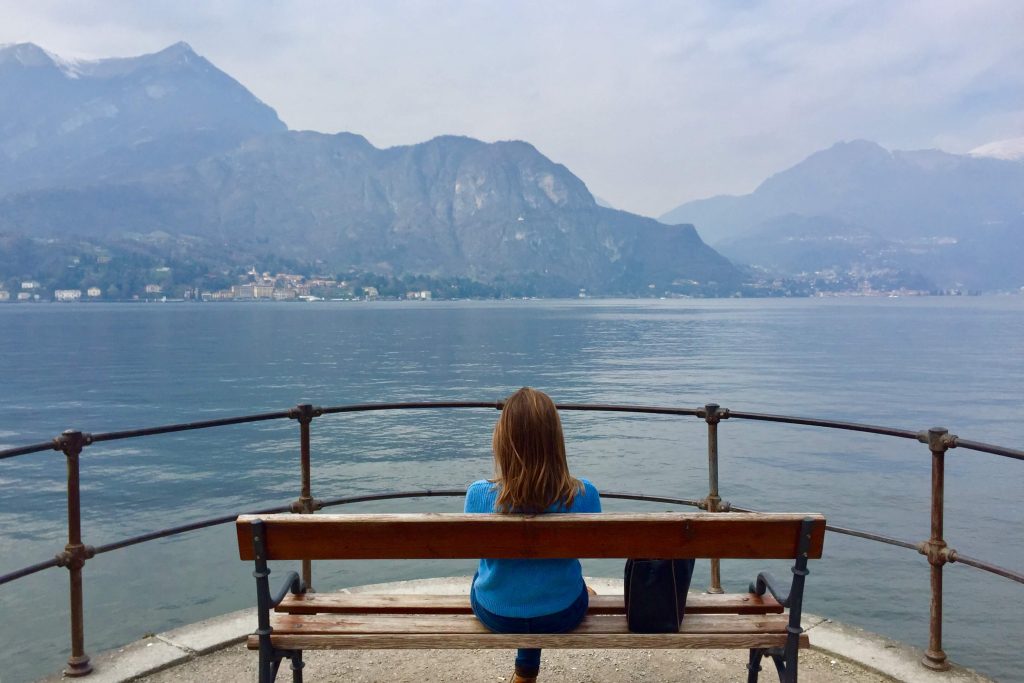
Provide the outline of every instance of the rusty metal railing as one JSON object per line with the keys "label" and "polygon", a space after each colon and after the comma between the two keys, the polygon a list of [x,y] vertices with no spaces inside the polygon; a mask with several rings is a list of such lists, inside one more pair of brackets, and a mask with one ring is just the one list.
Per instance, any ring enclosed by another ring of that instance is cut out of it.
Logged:
{"label": "rusty metal railing", "polygon": [[[300,428],[300,496],[291,504],[252,511],[256,513],[287,512],[309,515],[322,508],[361,502],[403,498],[465,495],[463,490],[427,490],[391,492],[318,500],[312,495],[310,432],[313,419],[332,414],[421,409],[502,409],[502,402],[411,402],[365,404],[325,407],[301,404],[284,411],[97,434],[68,430],[51,441],[0,450],[0,460],[51,450],[64,452],[67,470],[68,543],[56,557],[0,576],[0,586],[53,567],[65,567],[69,570],[70,626],[71,650],[64,673],[68,676],[85,676],[93,670],[85,646],[82,569],[88,560],[98,555],[145,542],[234,521],[235,513],[159,530],[94,547],[83,543],[81,526],[80,459],[84,447],[103,442],[280,419],[296,419]],[[603,492],[601,497],[693,506],[714,513],[751,510],[734,506],[720,497],[718,475],[718,425],[725,419],[739,419],[855,431],[913,440],[927,445],[931,454],[931,523],[929,539],[917,543],[872,532],[828,525],[828,531],[917,551],[929,561],[931,596],[928,648],[921,664],[933,670],[946,670],[950,666],[942,645],[942,582],[944,565],[956,562],[1024,584],[1024,574],[964,555],[948,546],[943,536],[944,494],[944,461],[947,450],[959,447],[1024,462],[1024,451],[960,438],[943,428],[914,431],[865,424],[781,415],[732,411],[711,403],[699,408],[623,405],[559,404],[559,410],[690,416],[705,420],[708,431],[707,444],[709,485],[707,497],[697,500],[622,492]],[[720,560],[712,560],[708,592],[721,593]],[[303,580],[312,587],[312,565],[308,559],[302,565]]]}

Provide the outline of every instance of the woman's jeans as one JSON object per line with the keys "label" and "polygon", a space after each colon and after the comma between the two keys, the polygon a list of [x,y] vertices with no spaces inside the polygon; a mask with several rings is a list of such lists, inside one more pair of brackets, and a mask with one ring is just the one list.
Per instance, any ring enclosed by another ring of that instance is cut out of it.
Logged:
{"label": "woman's jeans", "polygon": [[[477,618],[490,630],[497,633],[563,633],[575,629],[586,615],[589,603],[588,594],[585,587],[579,597],[566,609],[556,613],[527,618],[520,618],[500,616],[488,611],[478,603],[475,593],[475,588],[471,588],[470,597],[472,609]],[[542,649],[528,648],[520,648],[515,661],[516,672],[523,677],[532,677],[538,675]]]}

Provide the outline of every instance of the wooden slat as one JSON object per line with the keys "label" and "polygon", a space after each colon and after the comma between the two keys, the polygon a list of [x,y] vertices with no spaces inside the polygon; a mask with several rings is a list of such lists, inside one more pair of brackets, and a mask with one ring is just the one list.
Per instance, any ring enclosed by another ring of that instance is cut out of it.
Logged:
{"label": "wooden slat", "polygon": [[[276,647],[301,650],[320,649],[508,649],[521,647],[534,648],[586,649],[609,648],[648,649],[746,649],[758,647],[783,647],[787,637],[783,634],[582,634],[573,632],[565,634],[387,634],[353,635],[273,635],[272,642]],[[247,644],[248,649],[258,649],[258,636],[248,637]],[[800,648],[810,647],[807,635],[800,635]]]}
{"label": "wooden slat", "polygon": [[[349,613],[380,614],[421,613],[426,614],[470,614],[471,610],[468,595],[438,595],[343,593],[310,593],[303,595],[288,595],[276,609],[279,612],[298,614],[345,614]],[[725,594],[702,594],[694,593],[687,598],[686,614],[750,614],[781,613],[784,609],[770,594],[763,597],[747,593]],[[598,595],[589,597],[589,614],[624,614],[623,595]]]}
{"label": "wooden slat", "polygon": [[[474,634],[489,633],[488,629],[473,615],[424,615],[419,614],[387,615],[297,615],[279,614],[272,617],[271,624],[275,633],[321,635],[344,634]],[[788,620],[787,615],[693,615],[685,618],[680,628],[680,633],[784,633]],[[629,634],[625,617],[620,615],[595,615],[586,617],[573,632],[579,634]]]}
{"label": "wooden slat", "polygon": [[821,557],[825,520],[820,514],[763,514],[741,513],[556,514],[533,516],[494,514],[453,514],[431,513],[396,515],[240,515],[236,525],[241,560],[254,559],[250,521],[263,519],[268,559],[418,559],[493,558],[624,558],[628,557],[773,559],[795,557],[800,523],[806,517],[814,520],[809,557]]}

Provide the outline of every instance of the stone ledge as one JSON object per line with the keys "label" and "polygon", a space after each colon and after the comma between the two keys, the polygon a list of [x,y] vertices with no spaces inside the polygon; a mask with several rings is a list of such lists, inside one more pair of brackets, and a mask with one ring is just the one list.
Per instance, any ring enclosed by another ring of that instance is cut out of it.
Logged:
{"label": "stone ledge", "polygon": [[185,626],[163,633],[157,634],[156,638],[174,647],[196,654],[205,654],[232,644],[244,641],[247,636],[254,631],[257,617],[256,610],[252,608],[238,611]]}
{"label": "stone ledge", "polygon": [[[819,617],[812,617],[819,620],[812,625],[804,624],[809,636],[812,648],[833,654],[906,683],[992,683],[991,679],[964,668],[955,665],[948,671],[938,672],[927,669],[920,664],[924,651],[901,642],[851,626]],[[811,615],[806,615],[805,620],[812,619]]]}
{"label": "stone ledge", "polygon": [[87,681],[91,683],[120,683],[133,680],[141,676],[160,671],[182,663],[194,657],[194,653],[181,649],[163,641],[158,637],[148,637],[117,649],[104,652],[90,659],[94,670],[88,676],[79,678],[65,678],[61,673],[44,679],[42,683],[54,683],[58,681]]}

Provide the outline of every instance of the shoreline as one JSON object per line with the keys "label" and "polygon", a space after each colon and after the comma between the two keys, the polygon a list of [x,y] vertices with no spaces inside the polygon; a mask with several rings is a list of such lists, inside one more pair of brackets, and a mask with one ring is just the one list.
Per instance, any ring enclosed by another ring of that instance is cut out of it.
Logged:
{"label": "shoreline", "polygon": [[717,296],[674,294],[658,296],[619,295],[551,296],[466,297],[448,298],[439,296],[426,299],[390,296],[345,298],[322,297],[258,298],[189,299],[180,297],[125,299],[84,299],[62,300],[57,299],[19,300],[14,298],[0,299],[0,305],[7,304],[18,306],[46,304],[182,304],[230,304],[234,303],[257,304],[362,303],[487,302],[536,301],[566,302],[571,301],[652,301],[675,300],[702,300],[825,299],[888,299],[909,298],[913,299],[944,298],[968,299],[976,298],[1024,296],[1024,291],[1012,290],[998,290],[973,292],[927,292],[912,290],[842,290],[838,291],[819,291],[802,295],[783,294],[745,295],[721,295]]}

